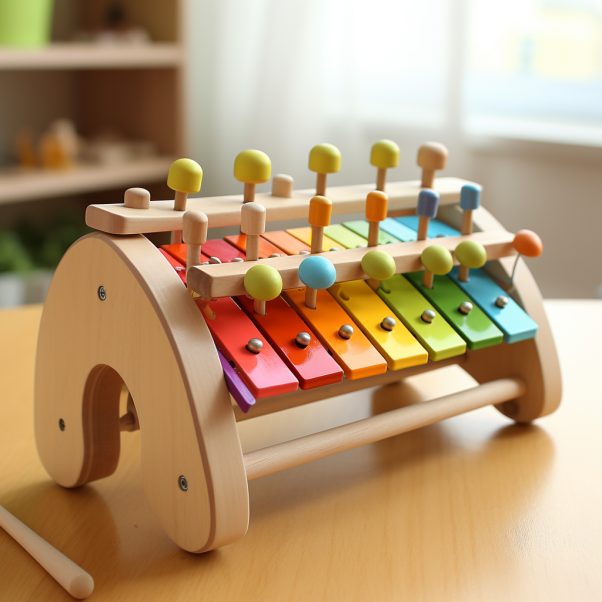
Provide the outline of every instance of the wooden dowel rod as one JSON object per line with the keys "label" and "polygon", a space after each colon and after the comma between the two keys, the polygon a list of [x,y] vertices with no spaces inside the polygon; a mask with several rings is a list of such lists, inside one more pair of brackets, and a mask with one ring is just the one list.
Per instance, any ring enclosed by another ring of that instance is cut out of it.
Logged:
{"label": "wooden dowel rod", "polygon": [[316,195],[322,196],[326,196],[327,173],[317,173],[316,191]]}
{"label": "wooden dowel rod", "polygon": [[324,235],[323,231],[323,227],[315,226],[311,226],[312,233],[311,242],[311,253],[314,254],[318,253],[322,253],[323,249],[323,239]]}
{"label": "wooden dowel rod", "polygon": [[170,244],[181,244],[182,242],[182,232],[181,230],[171,231],[170,242]]}
{"label": "wooden dowel rod", "polygon": [[86,572],[26,526],[0,505],[0,526],[32,556],[69,594],[78,599],[83,599],[89,596],[94,588],[93,578]]}
{"label": "wooden dowel rod", "polygon": [[251,183],[245,183],[244,186],[243,203],[254,202],[256,184]]}
{"label": "wooden dowel rod", "polygon": [[306,307],[310,309],[316,309],[317,303],[317,290],[306,286],[305,303]]}
{"label": "wooden dowel rod", "polygon": [[419,225],[417,235],[417,240],[420,241],[426,240],[428,236],[428,229],[430,221],[430,218],[422,216],[420,216],[419,221]]}
{"label": "wooden dowel rod", "polygon": [[244,454],[245,467],[248,481],[257,478],[371,443],[438,422],[445,419],[492,404],[498,404],[518,398],[526,392],[526,383],[520,378],[508,378],[494,381],[460,392],[430,401],[419,403],[304,437]]}
{"label": "wooden dowel rod", "polygon": [[369,247],[378,246],[378,241],[380,230],[380,222],[376,221],[369,221],[368,244]]}
{"label": "wooden dowel rod", "polygon": [[385,192],[386,179],[387,169],[385,168],[378,168],[377,175],[377,179],[376,190]]}
{"label": "wooden dowel rod", "polygon": [[459,270],[459,280],[463,282],[468,282],[469,280],[469,267],[462,265],[460,265]]}
{"label": "wooden dowel rod", "polygon": [[259,258],[259,235],[247,235],[246,257],[246,261],[257,261]]}
{"label": "wooden dowel rod", "polygon": [[464,210],[463,213],[462,223],[462,227],[461,231],[462,235],[468,235],[472,234],[473,230],[473,210]]}

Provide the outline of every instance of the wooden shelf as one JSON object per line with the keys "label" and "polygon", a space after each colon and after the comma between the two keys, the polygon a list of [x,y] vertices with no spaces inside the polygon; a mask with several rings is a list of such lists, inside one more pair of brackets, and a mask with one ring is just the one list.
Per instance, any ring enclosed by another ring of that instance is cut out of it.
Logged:
{"label": "wooden shelf", "polygon": [[7,169],[0,171],[0,204],[89,192],[122,187],[127,188],[166,179],[173,157],[155,157],[130,162],[123,165],[112,166],[83,165],[67,171],[54,171]]}
{"label": "wooden shelf", "polygon": [[183,58],[183,52],[180,45],[171,43],[158,43],[134,45],[121,45],[117,44],[107,45],[87,43],[56,43],[40,49],[12,49],[4,48],[0,49],[0,70],[49,70],[72,69],[115,69],[175,67],[181,65]]}

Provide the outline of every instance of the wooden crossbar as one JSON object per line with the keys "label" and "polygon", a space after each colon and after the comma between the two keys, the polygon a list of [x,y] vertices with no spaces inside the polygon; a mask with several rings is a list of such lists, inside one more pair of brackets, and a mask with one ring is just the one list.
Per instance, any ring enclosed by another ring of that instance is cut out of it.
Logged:
{"label": "wooden crossbar", "polygon": [[[441,245],[452,252],[461,241],[468,239],[475,240],[483,245],[486,250],[488,261],[515,255],[516,251],[512,245],[514,234],[504,231],[486,231],[464,236],[447,237],[420,241],[395,243],[368,248],[358,248],[319,254],[328,258],[335,266],[337,273],[336,283],[369,278],[361,267],[361,259],[369,251],[379,249],[388,253],[394,258],[396,265],[396,273],[406,273],[423,269],[420,257],[423,250],[433,244]],[[248,269],[257,262],[241,262],[215,265],[191,267],[188,272],[188,286],[205,299],[245,295],[244,277]],[[298,275],[298,269],[305,256],[299,255],[287,256],[260,260],[260,262],[270,265],[279,271],[283,281],[283,290],[305,287]],[[454,258],[455,266],[460,263]]]}
{"label": "wooden crossbar", "polygon": [[[128,208],[121,204],[89,205],[86,211],[86,224],[90,227],[110,234],[123,235],[182,230],[183,211],[174,211],[174,200],[151,201],[149,210]],[[257,193],[254,200],[266,207],[266,218],[267,222],[295,219],[308,219],[309,200],[315,195],[315,189],[293,190],[293,196],[289,198],[275,196],[270,193]],[[240,212],[243,201],[243,194],[216,197],[188,198],[187,209],[201,210],[208,215],[208,228],[240,225]],[[373,184],[333,187],[327,188],[327,196],[332,202],[332,215],[340,215],[364,212],[367,194],[375,189]],[[389,211],[398,216],[398,210],[413,210],[416,206],[418,195],[421,189],[420,180],[403,182],[392,182],[387,184],[388,204]],[[445,205],[458,203],[462,185],[472,183],[458,178],[446,177],[435,180],[434,189],[440,194],[440,205]]]}

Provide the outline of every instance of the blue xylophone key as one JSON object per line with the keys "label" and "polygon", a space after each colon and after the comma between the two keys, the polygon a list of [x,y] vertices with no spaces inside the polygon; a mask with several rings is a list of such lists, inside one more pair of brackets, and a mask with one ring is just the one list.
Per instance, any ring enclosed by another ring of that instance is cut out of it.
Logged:
{"label": "blue xylophone key", "polygon": [[417,238],[417,231],[410,228],[394,218],[389,217],[380,223],[380,230],[388,233],[403,242],[415,241]]}
{"label": "blue xylophone key", "polygon": [[[455,267],[449,275],[464,292],[481,308],[503,333],[505,342],[512,343],[536,337],[538,326],[511,297],[481,269],[471,269],[469,275],[469,282],[461,282],[458,277],[459,268]],[[508,300],[507,306],[501,308],[496,305],[496,299],[500,296],[505,296]]]}
{"label": "blue xylophone key", "polygon": [[[452,236],[460,236],[461,234],[459,231],[436,219],[431,219],[429,223],[428,234],[428,238],[432,238]],[[396,220],[415,231],[418,232],[419,216],[415,215],[413,216],[407,216],[395,218]]]}

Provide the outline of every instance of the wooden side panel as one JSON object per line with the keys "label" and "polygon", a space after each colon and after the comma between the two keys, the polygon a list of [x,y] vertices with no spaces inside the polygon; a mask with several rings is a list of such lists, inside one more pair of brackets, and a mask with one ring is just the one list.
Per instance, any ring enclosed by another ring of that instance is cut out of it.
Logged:
{"label": "wooden side panel", "polygon": [[[283,362],[267,340],[232,298],[223,298],[210,301],[207,307],[202,313],[217,345],[227,359],[234,362],[243,381],[256,399],[297,390],[298,386],[298,381]],[[247,350],[246,346],[251,338],[256,338],[262,341],[263,347],[260,353],[256,354]]]}
{"label": "wooden side panel", "polygon": [[[283,253],[281,249],[275,246],[261,236],[259,239],[259,258],[262,259],[268,258],[271,254],[277,254],[282,255]],[[246,234],[239,234],[237,235],[232,235],[224,237],[225,241],[233,246],[241,252],[246,254],[247,236]]]}
{"label": "wooden side panel", "polygon": [[387,304],[395,314],[414,334],[420,342],[427,350],[432,361],[438,361],[464,354],[466,350],[466,343],[444,319],[436,320],[429,324],[420,319],[422,314],[426,309],[435,310],[434,306],[406,279],[398,274],[385,281],[382,281],[377,293]]}
{"label": "wooden side panel", "polygon": [[[306,390],[340,382],[343,376],[343,371],[328,353],[311,330],[287,303],[280,297],[266,303],[266,316],[261,316],[254,312],[254,301],[244,296],[240,296],[236,300],[270,343],[288,367],[299,381],[300,388]],[[294,340],[299,332],[308,332],[311,336],[311,343],[305,348],[300,348]]]}
{"label": "wooden side panel", "polygon": [[433,304],[442,317],[446,319],[467,343],[468,348],[474,351],[501,343],[503,339],[503,334],[478,306],[474,306],[471,312],[467,316],[459,311],[460,304],[471,299],[447,276],[435,276],[432,290],[422,286],[423,272],[414,272],[404,275],[419,291],[426,298]]}
{"label": "wooden side panel", "polygon": [[398,322],[392,331],[388,331],[382,328],[381,323],[387,317],[392,317],[392,312],[365,281],[353,281],[336,284],[328,290],[332,295],[351,316],[376,348],[387,361],[389,369],[394,370],[425,364],[428,359],[428,353],[402,323]]}
{"label": "wooden side panel", "polygon": [[274,231],[270,232],[266,232],[261,236],[266,240],[280,249],[288,255],[297,255],[302,251],[310,252],[311,248],[306,244],[285,231]]}
{"label": "wooden side panel", "polygon": [[359,328],[355,328],[353,336],[348,340],[341,338],[338,332],[341,326],[345,324],[352,324],[353,320],[326,290],[317,291],[317,308],[313,310],[305,307],[305,289],[284,290],[283,295],[288,302],[311,328],[319,338],[323,345],[329,349],[344,372],[346,377],[352,380],[384,373],[387,369],[387,364],[385,360],[372,345]]}

